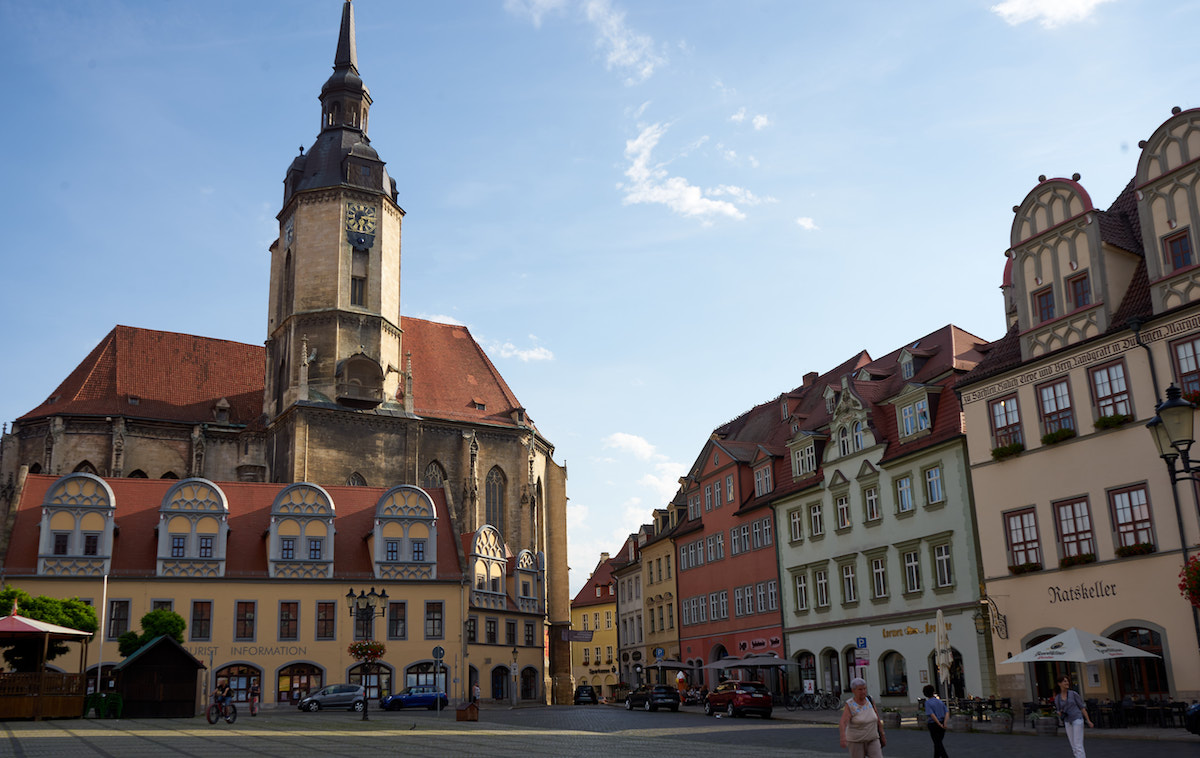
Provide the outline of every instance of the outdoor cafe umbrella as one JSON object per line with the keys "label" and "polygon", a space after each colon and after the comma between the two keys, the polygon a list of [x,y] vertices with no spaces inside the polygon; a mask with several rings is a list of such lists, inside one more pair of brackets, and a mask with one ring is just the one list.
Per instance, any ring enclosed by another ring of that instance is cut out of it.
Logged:
{"label": "outdoor cafe umbrella", "polygon": [[935,658],[939,680],[947,687],[947,697],[949,694],[949,685],[953,655],[949,639],[948,629],[941,608],[936,611],[936,654]]}
{"label": "outdoor cafe umbrella", "polygon": [[1125,657],[1162,657],[1126,644],[1085,632],[1075,628],[1071,628],[1066,631],[1048,639],[1001,663],[1015,663],[1066,661],[1086,663]]}

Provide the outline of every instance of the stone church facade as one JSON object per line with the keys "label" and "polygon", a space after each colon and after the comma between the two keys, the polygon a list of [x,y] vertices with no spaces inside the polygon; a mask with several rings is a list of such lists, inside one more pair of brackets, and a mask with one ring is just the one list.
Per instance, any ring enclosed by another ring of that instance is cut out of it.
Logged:
{"label": "stone church facade", "polygon": [[499,533],[510,557],[531,555],[542,565],[546,699],[564,702],[571,692],[569,649],[563,639],[570,622],[566,548],[566,470],[553,460],[554,451],[467,328],[401,316],[401,228],[404,217],[395,183],[367,135],[372,98],[358,71],[353,6],[344,2],[333,73],[321,89],[320,131],[313,145],[294,159],[286,172],[277,241],[272,245],[265,347],[117,325],[43,403],[16,420],[0,440],[0,560],[6,555],[26,475],[94,474],[101,478],[202,479],[210,481],[388,488],[409,484],[435,492],[450,519],[459,568],[469,577],[470,537],[488,525]]}

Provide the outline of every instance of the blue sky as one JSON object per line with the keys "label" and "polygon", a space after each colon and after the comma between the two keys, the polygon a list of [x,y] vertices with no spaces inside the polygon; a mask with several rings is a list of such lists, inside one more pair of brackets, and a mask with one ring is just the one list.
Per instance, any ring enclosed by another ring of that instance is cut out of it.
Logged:
{"label": "blue sky", "polygon": [[[1138,146],[1176,107],[1200,106],[1200,64],[1189,31],[1200,27],[1200,4],[1144,0],[953,0],[816,3],[793,0],[473,0],[450,3],[356,0],[360,71],[373,96],[370,137],[397,183],[404,219],[403,313],[468,325],[567,465],[573,595],[598,561],[668,501],[713,428],[863,349],[878,357],[950,322],[988,340],[1004,332],[1000,282],[1012,213],[1040,176],[1081,176],[1096,205],[1106,207],[1134,174]],[[341,3],[336,0],[66,1],[0,0],[0,60],[9,100],[0,131],[7,146],[0,196],[4,231],[0,420],[11,421],[37,405],[116,323],[260,344],[265,338],[268,263],[287,165],[318,134],[318,91],[332,68]]]}

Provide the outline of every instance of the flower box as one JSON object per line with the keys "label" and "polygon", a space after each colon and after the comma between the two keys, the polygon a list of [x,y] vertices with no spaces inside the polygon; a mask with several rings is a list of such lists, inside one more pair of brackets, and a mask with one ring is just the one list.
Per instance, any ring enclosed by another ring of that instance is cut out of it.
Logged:
{"label": "flower box", "polygon": [[1089,552],[1071,556],[1066,556],[1060,560],[1060,568],[1065,568],[1073,566],[1082,565],[1093,563],[1097,560],[1095,553]]}
{"label": "flower box", "polygon": [[1053,445],[1065,440],[1074,438],[1078,435],[1075,430],[1071,428],[1061,428],[1052,432],[1043,435],[1041,439],[1043,445]]}
{"label": "flower box", "polygon": [[1200,556],[1196,556],[1186,563],[1180,573],[1179,588],[1182,594],[1194,608],[1200,608]]}
{"label": "flower box", "polygon": [[1007,445],[1003,445],[992,449],[991,453],[994,460],[1001,461],[1019,454],[1025,450],[1023,442],[1016,442]]}
{"label": "flower box", "polygon": [[1043,565],[1039,562],[1027,562],[1022,564],[1012,565],[1008,567],[1010,572],[1014,575],[1019,575],[1043,570]]}
{"label": "flower box", "polygon": [[1093,425],[1096,430],[1101,430],[1119,427],[1132,420],[1134,416],[1127,414],[1112,414],[1097,418]]}
{"label": "flower box", "polygon": [[1144,542],[1142,543],[1136,543],[1132,545],[1124,545],[1117,547],[1115,551],[1117,556],[1122,557],[1126,557],[1146,555],[1156,552],[1156,546],[1152,543]]}

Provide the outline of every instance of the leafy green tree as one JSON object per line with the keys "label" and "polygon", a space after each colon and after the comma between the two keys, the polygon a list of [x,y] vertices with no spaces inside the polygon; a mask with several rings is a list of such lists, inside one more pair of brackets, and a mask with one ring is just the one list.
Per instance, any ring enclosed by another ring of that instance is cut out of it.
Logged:
{"label": "leafy green tree", "polygon": [[[63,599],[44,596],[33,597],[26,592],[9,584],[0,591],[0,614],[7,615],[13,607],[15,602],[18,614],[24,617],[86,632],[95,632],[98,627],[96,612],[92,607],[77,598]],[[41,656],[43,640],[32,639],[16,641],[4,646],[3,658],[14,671],[36,671]],[[67,652],[69,648],[63,641],[51,641],[46,654],[47,662]]]}
{"label": "leafy green tree", "polygon": [[161,609],[147,612],[140,620],[142,634],[127,632],[118,638],[119,652],[123,657],[127,657],[158,636],[166,635],[171,637],[181,644],[185,641],[184,632],[187,626],[186,620],[180,615],[172,611]]}

